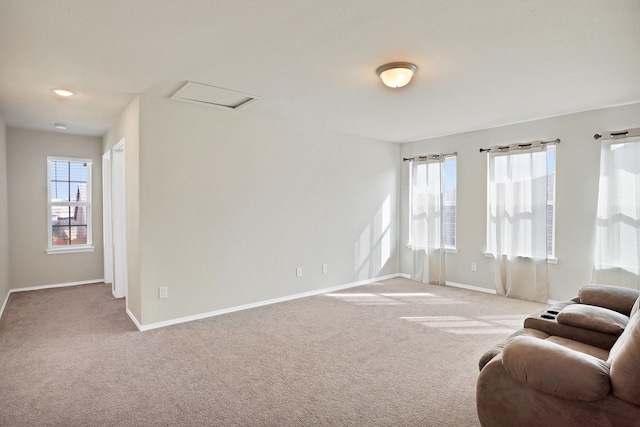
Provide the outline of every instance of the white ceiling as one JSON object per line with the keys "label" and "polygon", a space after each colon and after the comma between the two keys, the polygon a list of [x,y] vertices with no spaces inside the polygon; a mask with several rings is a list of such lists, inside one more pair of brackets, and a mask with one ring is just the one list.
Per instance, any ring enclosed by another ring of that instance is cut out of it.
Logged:
{"label": "white ceiling", "polygon": [[[231,114],[257,114],[382,140],[402,142],[640,101],[640,0],[621,0],[257,0],[0,0],[0,113],[8,125],[54,131],[53,122],[65,122],[70,133],[102,135],[137,93],[167,97],[189,80],[258,96],[259,100]],[[379,65],[394,61],[411,61],[420,68],[411,84],[396,91],[383,86],[374,72]],[[60,100],[49,91],[55,87],[66,87],[78,93],[75,97]]]}

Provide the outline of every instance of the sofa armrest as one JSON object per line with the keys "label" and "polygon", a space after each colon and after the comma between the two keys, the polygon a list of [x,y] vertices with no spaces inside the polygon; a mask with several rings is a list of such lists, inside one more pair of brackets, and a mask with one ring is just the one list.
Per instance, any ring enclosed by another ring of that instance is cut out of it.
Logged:
{"label": "sofa armrest", "polygon": [[616,286],[591,284],[583,286],[580,290],[578,296],[581,303],[591,305],[607,308],[629,316],[632,308],[636,301],[640,296],[640,291],[633,289]]}
{"label": "sofa armrest", "polygon": [[480,358],[478,366],[481,372],[486,364],[496,356],[502,352],[507,342],[518,336],[531,336],[536,337],[540,339],[545,339],[549,337],[549,334],[535,329],[524,328],[518,330],[506,338],[504,341],[497,344],[492,348],[484,353]]}
{"label": "sofa armrest", "polygon": [[540,391],[563,398],[587,401],[594,401],[604,398],[610,391],[609,365],[604,361],[589,355],[569,349],[558,344],[532,337],[520,336],[513,339],[505,346],[502,356],[502,362],[506,371],[516,380]]}
{"label": "sofa armrest", "polygon": [[597,306],[578,304],[573,304],[562,309],[556,318],[558,323],[599,332],[611,335],[619,336],[624,330],[629,321],[628,317],[618,312],[605,308]]}

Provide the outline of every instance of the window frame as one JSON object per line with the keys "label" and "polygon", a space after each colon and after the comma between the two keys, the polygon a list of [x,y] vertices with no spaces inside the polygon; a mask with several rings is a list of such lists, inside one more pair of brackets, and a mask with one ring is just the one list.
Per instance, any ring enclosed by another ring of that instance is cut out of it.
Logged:
{"label": "window frame", "polygon": [[[546,147],[547,163],[549,160],[549,151],[554,150],[553,165],[553,172],[554,176],[553,185],[553,198],[550,200],[547,193],[546,207],[553,206],[553,214],[551,226],[552,230],[551,235],[552,244],[551,249],[551,253],[547,252],[547,264],[557,264],[558,260],[556,256],[556,237],[557,191],[557,152],[555,143]],[[487,199],[486,203],[487,207],[486,220],[486,241],[485,243],[487,248],[483,253],[485,257],[492,258],[493,254],[488,249],[489,230],[490,226],[489,195],[487,191]],[[487,190],[489,185],[489,156],[487,156],[486,171],[487,169]],[[549,177],[549,170],[547,167],[547,181]]]}
{"label": "window frame", "polygon": [[[453,202],[443,202],[443,216],[444,212],[445,203],[448,203],[448,206],[455,205],[456,215],[454,221],[454,239],[455,243],[453,246],[444,244],[445,252],[452,253],[457,253],[457,154],[451,154],[444,157],[442,166],[444,171],[445,162],[450,159],[455,162],[455,171],[456,181],[455,192],[456,196]],[[407,242],[407,246],[409,249],[413,249],[413,244],[412,240],[413,232],[412,217],[413,205],[412,207],[413,199],[413,168],[409,167],[409,205],[408,213],[409,227],[409,232]],[[446,177],[443,185],[446,186]]]}
{"label": "window frame", "polygon": [[[92,166],[93,162],[91,159],[67,157],[47,156],[47,225],[48,229],[47,234],[47,254],[55,254],[81,252],[90,252],[94,250],[92,243]],[[87,189],[87,202],[75,201],[53,202],[51,198],[52,190],[52,162],[82,163],[86,164],[87,170],[87,179],[86,183]],[[52,208],[55,206],[86,207],[86,212],[87,242],[83,244],[57,245],[53,245],[52,220],[53,213]]]}
{"label": "window frame", "polygon": [[[635,178],[638,173],[638,162],[633,163],[633,167],[630,171],[627,164],[620,159],[620,152],[624,158],[637,159],[640,142],[640,128],[621,132],[606,132],[602,140],[600,151],[600,160],[596,222],[596,241],[594,255],[594,275],[602,279],[609,280],[609,275],[613,274],[619,277],[622,285],[628,280],[623,277],[629,275],[634,277],[638,275],[640,268],[636,257],[632,255],[629,260],[622,252],[634,254],[639,244],[637,240],[628,240],[621,235],[637,235],[638,227],[634,226],[635,232],[624,232],[622,226],[626,223],[638,221],[636,210],[637,205],[634,196],[628,197],[629,183],[624,181],[630,180],[621,177],[621,171],[628,171]],[[637,189],[635,183],[630,186],[633,194]],[[613,186],[612,182],[616,184],[615,190],[611,191]]]}

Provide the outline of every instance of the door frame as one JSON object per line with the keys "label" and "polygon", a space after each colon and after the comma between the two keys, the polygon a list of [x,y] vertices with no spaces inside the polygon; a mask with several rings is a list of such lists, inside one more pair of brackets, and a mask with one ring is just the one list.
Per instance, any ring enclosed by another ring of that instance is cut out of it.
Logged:
{"label": "door frame", "polygon": [[125,157],[125,141],[123,137],[111,150],[110,202],[111,231],[112,237],[112,263],[113,293],[116,298],[128,297],[128,277],[127,254],[127,229],[126,196]]}
{"label": "door frame", "polygon": [[113,279],[113,243],[112,220],[112,177],[111,154],[111,149],[102,155],[102,169],[103,205],[103,233],[104,267],[104,282],[112,284],[112,292],[115,297],[116,295]]}

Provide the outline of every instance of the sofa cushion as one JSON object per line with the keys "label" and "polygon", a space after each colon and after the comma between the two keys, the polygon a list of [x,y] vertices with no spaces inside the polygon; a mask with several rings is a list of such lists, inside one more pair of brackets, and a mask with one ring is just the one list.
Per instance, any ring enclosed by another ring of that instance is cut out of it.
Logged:
{"label": "sofa cushion", "polygon": [[605,308],[597,306],[577,304],[566,306],[557,316],[557,322],[563,324],[604,333],[618,336],[623,332],[629,320],[628,317],[618,312]]}
{"label": "sofa cushion", "polygon": [[524,320],[524,327],[535,329],[542,331],[552,336],[558,336],[581,342],[587,344],[599,347],[605,350],[609,351],[618,338],[618,336],[604,333],[589,329],[558,323],[557,318],[558,314],[568,305],[574,305],[570,303],[562,307],[554,306],[531,315]]}
{"label": "sofa cushion", "polygon": [[582,304],[592,305],[607,308],[618,312],[628,316],[635,302],[640,295],[640,291],[633,289],[616,286],[592,284],[583,286],[580,290],[578,296]]}
{"label": "sofa cushion", "polygon": [[640,311],[631,318],[624,333],[618,339],[610,351],[608,362],[611,366],[611,377],[612,391],[615,396],[626,401],[640,406]]}
{"label": "sofa cushion", "polygon": [[605,350],[601,348],[580,342],[566,338],[557,336],[549,336],[546,340],[563,346],[571,349],[577,351],[587,354],[607,362],[609,355],[609,351]]}
{"label": "sofa cushion", "polygon": [[516,380],[543,392],[567,399],[573,399],[587,401],[594,401],[604,398],[610,392],[609,366],[605,361],[581,352],[575,351],[555,343],[528,336],[514,337],[505,347],[502,356],[502,362],[506,371]]}

